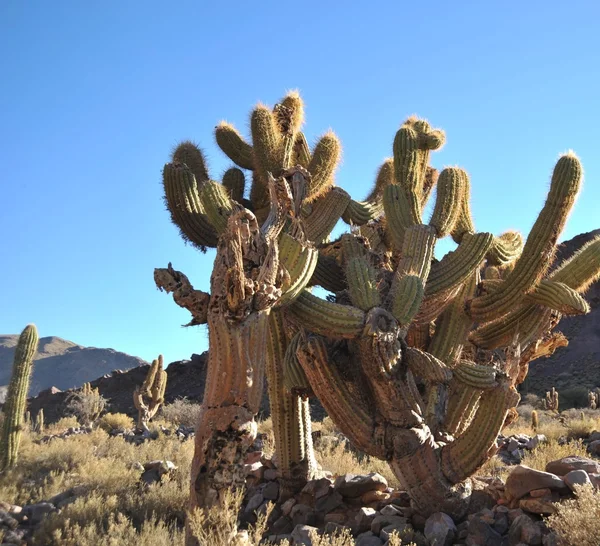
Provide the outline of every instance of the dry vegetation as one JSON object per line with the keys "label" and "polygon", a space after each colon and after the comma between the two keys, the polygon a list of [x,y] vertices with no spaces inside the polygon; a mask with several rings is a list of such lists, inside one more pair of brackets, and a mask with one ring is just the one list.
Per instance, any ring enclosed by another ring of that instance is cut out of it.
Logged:
{"label": "dry vegetation", "polygon": [[[129,430],[134,426],[132,419],[125,414],[105,414],[92,432],[41,443],[42,435],[30,430],[24,432],[17,468],[0,477],[0,501],[21,505],[45,501],[73,487],[78,488],[78,499],[46,519],[35,534],[36,545],[105,546],[138,544],[148,546],[183,546],[190,465],[193,452],[193,439],[181,440],[175,435],[167,435],[160,431],[160,426],[193,426],[200,407],[185,400],[164,407],[161,419],[151,426],[157,438],[138,445],[126,442],[122,436],[110,436],[111,432]],[[548,461],[571,455],[588,456],[580,438],[593,430],[600,430],[600,411],[566,412],[560,415],[540,411],[538,433],[545,434],[550,441],[525,455],[523,464],[543,471]],[[320,431],[320,439],[314,444],[318,462],[335,476],[348,473],[361,474],[376,471],[385,476],[391,486],[398,484],[386,464],[357,452],[343,440],[330,419],[326,419],[314,424],[313,430]],[[578,499],[565,503],[548,523],[563,538],[564,544],[599,545],[600,538],[600,493],[584,488]],[[241,500],[241,495],[230,495],[226,510],[192,514],[190,521],[191,528],[205,546],[220,546],[236,533],[236,518]],[[146,485],[140,482],[140,463],[167,459],[178,466],[169,479],[158,484]],[[532,406],[519,407],[521,418],[503,434],[534,434],[530,423]],[[350,546],[354,542],[348,533],[337,536],[314,537],[313,546]],[[246,545],[257,546],[266,526],[264,514],[254,527],[243,532]],[[505,478],[510,470],[494,457],[478,474]],[[263,450],[270,456],[274,449],[271,420],[259,422],[259,432],[263,434]],[[58,434],[80,425],[75,417],[67,417],[46,428],[45,435]],[[207,536],[203,530],[207,521],[220,531]],[[569,440],[565,443],[557,441],[562,437]],[[403,544],[397,536],[394,544]]]}

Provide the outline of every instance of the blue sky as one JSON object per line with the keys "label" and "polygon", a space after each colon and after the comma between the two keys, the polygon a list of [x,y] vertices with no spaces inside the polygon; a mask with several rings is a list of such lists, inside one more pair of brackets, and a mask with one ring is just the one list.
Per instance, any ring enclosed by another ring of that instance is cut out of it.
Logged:
{"label": "blue sky", "polygon": [[586,172],[584,188],[561,240],[600,227],[600,162],[598,130],[600,123],[600,48],[597,36],[600,6],[597,2],[392,2],[230,2],[82,1],[3,0],[0,4],[1,204],[0,333],[18,333],[29,321],[37,324],[41,336],[56,335],[86,346],[109,347],[150,360],[162,352],[167,363],[207,349],[206,327],[182,328],[189,315],[153,285],[153,269],[171,262],[199,288],[207,289],[214,253],[203,255],[183,243],[163,206],[160,173],[177,141],[194,138],[206,150],[213,179],[231,165],[214,143],[213,127],[225,118],[247,133],[249,109],[259,101],[272,105],[290,89],[299,89],[306,103],[306,134],[312,142],[331,126],[341,138],[345,153],[336,181],[358,199],[366,197],[380,162],[390,154],[395,131],[407,116],[416,113],[447,132],[447,145],[432,157],[433,166],[460,165],[472,176],[472,207],[478,229],[498,233],[513,227],[527,233],[544,201],[554,163],[562,152],[572,148],[581,158]]}

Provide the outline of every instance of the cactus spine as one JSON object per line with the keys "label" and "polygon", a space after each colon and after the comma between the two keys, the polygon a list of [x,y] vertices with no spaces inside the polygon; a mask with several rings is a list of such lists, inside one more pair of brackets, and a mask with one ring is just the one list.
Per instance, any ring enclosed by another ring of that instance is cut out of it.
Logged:
{"label": "cactus spine", "polygon": [[167,381],[167,373],[163,368],[163,356],[159,354],[159,357],[153,361],[149,369],[143,384],[135,389],[133,395],[134,404],[138,412],[138,418],[137,425],[138,429],[144,432],[149,432],[148,423],[156,414],[161,405],[164,401],[164,397]]}
{"label": "cactus spine", "polygon": [[0,450],[0,472],[13,467],[17,461],[22,429],[24,422],[24,417],[34,357],[36,353],[38,344],[38,333],[35,325],[31,324],[24,329],[19,338],[15,351],[11,379],[8,389],[6,401],[3,408],[4,418],[1,435]]}

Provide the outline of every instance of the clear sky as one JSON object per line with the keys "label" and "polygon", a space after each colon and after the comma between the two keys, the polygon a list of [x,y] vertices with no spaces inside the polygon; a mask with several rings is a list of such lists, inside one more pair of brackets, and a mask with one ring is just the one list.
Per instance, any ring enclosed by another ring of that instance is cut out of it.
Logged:
{"label": "clear sky", "polygon": [[150,360],[162,351],[167,363],[207,349],[206,327],[182,328],[190,317],[154,286],[153,269],[171,262],[199,288],[207,289],[214,253],[203,255],[181,241],[162,204],[161,170],[176,142],[193,138],[206,150],[213,179],[231,165],[214,143],[213,127],[225,118],[247,133],[249,110],[259,101],[272,105],[290,89],[299,89],[306,103],[306,134],[312,142],[331,126],[340,137],[345,151],[336,181],[358,199],[366,197],[382,159],[390,155],[394,134],[404,119],[415,112],[446,131],[447,145],[432,157],[433,166],[460,165],[471,173],[472,207],[478,229],[498,234],[511,227],[527,233],[544,201],[552,168],[560,153],[572,148],[581,158],[586,172],[583,190],[561,240],[600,227],[600,41],[600,5],[597,1],[461,2],[335,1],[271,2],[129,1],[3,0],[0,4],[0,156],[2,160],[0,218],[0,333],[18,333],[29,321],[37,324],[41,336],[60,336],[82,345],[112,348]]}

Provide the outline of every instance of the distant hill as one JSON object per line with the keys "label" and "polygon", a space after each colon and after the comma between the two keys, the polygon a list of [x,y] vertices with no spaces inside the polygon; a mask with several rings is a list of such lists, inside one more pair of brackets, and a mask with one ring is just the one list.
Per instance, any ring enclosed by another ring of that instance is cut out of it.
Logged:
{"label": "distant hill", "polygon": [[[91,381],[116,369],[127,370],[147,363],[143,360],[114,350],[80,346],[70,341],[53,336],[40,339],[34,362],[34,369],[29,394],[34,397],[41,391],[53,386],[63,390],[80,386],[86,382]],[[19,335],[0,335],[0,404],[5,396],[3,386],[9,385],[15,348]]]}

